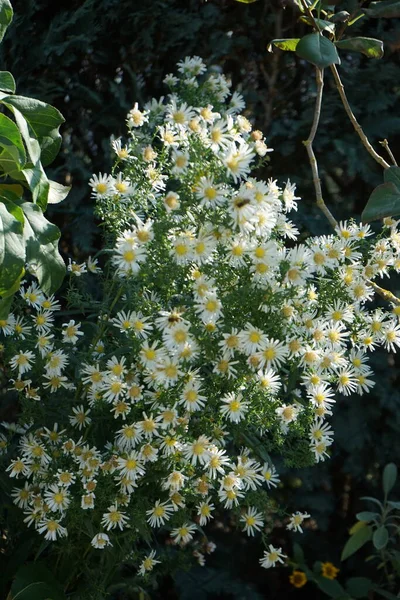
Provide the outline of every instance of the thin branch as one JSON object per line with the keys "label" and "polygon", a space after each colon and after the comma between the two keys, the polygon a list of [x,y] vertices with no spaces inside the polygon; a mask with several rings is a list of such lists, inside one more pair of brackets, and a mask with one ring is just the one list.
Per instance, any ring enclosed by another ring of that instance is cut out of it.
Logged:
{"label": "thin branch", "polygon": [[306,148],[308,154],[313,176],[313,180],[315,191],[317,205],[327,218],[333,228],[336,229],[338,225],[336,220],[324,202],[322,194],[321,181],[319,176],[317,160],[312,146],[318,127],[320,118],[323,89],[323,71],[316,66],[316,73],[317,93],[315,105],[313,122],[309,136],[307,140],[303,142]]}
{"label": "thin branch", "polygon": [[343,84],[340,78],[339,74],[335,65],[331,65],[330,67],[334,77],[339,94],[346,112],[356,132],[359,136],[364,146],[368,152],[374,159],[377,162],[385,169],[389,168],[390,166],[374,149],[362,129],[350,107],[344,88]]}
{"label": "thin branch", "polygon": [[385,140],[379,142],[386,150],[394,166],[398,166],[395,158],[389,146],[388,140],[387,139],[383,139]]}
{"label": "thin branch", "polygon": [[394,304],[398,306],[400,306],[400,299],[395,296],[392,292],[381,287],[372,281],[368,279],[368,283],[372,286],[376,293],[382,297],[385,300]]}

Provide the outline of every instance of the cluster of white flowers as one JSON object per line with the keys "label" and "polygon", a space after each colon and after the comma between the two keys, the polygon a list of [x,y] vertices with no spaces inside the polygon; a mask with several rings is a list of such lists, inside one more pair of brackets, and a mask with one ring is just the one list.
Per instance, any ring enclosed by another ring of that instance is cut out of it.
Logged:
{"label": "cluster of white flowers", "polygon": [[[280,482],[269,453],[294,461],[293,439],[310,462],[325,460],[334,435],[328,421],[337,394],[365,394],[374,385],[367,355],[379,345],[393,352],[400,344],[400,306],[371,310],[367,306],[374,293],[370,281],[400,269],[400,235],[397,222],[387,218],[376,240],[369,226],[343,222],[332,235],[309,238],[305,243],[295,243],[299,232],[287,215],[298,207],[294,184],[259,180],[249,175],[269,150],[262,135],[241,113],[244,102],[237,92],[230,96],[230,84],[222,74],[205,75],[205,64],[195,56],[178,63],[179,76],[166,76],[173,93],[140,109],[136,103],[127,118],[129,141],[114,140],[118,174],[93,176],[90,183],[98,210],[114,240],[107,310],[99,317],[93,337],[93,325],[67,320],[55,326],[58,302],[44,296],[35,283],[23,288],[21,294],[28,308],[24,317],[12,314],[0,324],[12,385],[27,405],[33,401],[43,406],[36,421],[27,423],[19,442],[19,453],[8,466],[10,476],[24,481],[13,493],[14,502],[25,511],[25,520],[51,541],[72,531],[79,509],[98,532],[90,542],[96,550],[113,546],[113,535],[128,528],[168,529],[173,543],[184,547],[211,520],[217,507],[236,510],[243,529],[250,537],[263,530],[269,491]],[[87,264],[68,266],[76,282],[101,270],[92,258]],[[284,553],[270,545],[260,563],[267,568],[283,561]],[[159,562],[153,550],[142,561],[139,570],[143,575]],[[309,514],[296,512],[290,518],[288,529],[298,531]],[[3,435],[0,450],[7,444]]]}

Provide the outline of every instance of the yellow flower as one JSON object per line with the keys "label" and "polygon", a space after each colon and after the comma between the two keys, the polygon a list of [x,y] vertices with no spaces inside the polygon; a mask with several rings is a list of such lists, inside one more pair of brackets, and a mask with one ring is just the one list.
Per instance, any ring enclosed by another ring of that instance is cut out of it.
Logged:
{"label": "yellow flower", "polygon": [[331,562],[326,562],[321,564],[321,573],[323,577],[327,578],[332,580],[336,578],[340,570],[334,566]]}
{"label": "yellow flower", "polygon": [[292,585],[297,588],[300,588],[304,586],[307,582],[307,578],[306,574],[302,571],[296,570],[295,569],[291,575],[290,574],[289,580]]}

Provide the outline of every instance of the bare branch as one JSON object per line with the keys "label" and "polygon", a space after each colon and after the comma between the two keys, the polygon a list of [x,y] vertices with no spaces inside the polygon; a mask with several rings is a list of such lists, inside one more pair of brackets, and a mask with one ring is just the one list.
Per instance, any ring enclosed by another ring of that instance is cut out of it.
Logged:
{"label": "bare branch", "polygon": [[323,200],[321,184],[318,169],[318,165],[312,145],[318,128],[320,117],[324,82],[323,81],[323,70],[316,67],[317,94],[316,98],[313,121],[310,133],[308,139],[303,142],[306,148],[308,154],[313,176],[313,180],[315,191],[317,205],[327,218],[331,225],[335,230],[338,225],[337,222]]}
{"label": "bare branch", "polygon": [[383,140],[379,142],[386,150],[394,166],[398,166],[395,158],[389,146],[388,140],[386,139]]}
{"label": "bare branch", "polygon": [[330,68],[333,74],[339,94],[346,112],[356,132],[359,136],[364,146],[368,152],[374,159],[377,162],[385,169],[389,168],[390,166],[374,149],[363,131],[354,114],[350,106],[341,80],[339,74],[335,65],[331,65]]}

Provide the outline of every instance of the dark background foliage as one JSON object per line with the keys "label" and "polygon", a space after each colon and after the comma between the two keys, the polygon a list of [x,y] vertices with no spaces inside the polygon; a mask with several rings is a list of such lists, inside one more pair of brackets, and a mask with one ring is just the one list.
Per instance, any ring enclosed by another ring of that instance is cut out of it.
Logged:
{"label": "dark background foliage", "polygon": [[[92,173],[108,172],[111,164],[110,136],[123,136],[125,116],[132,105],[166,93],[162,81],[165,74],[175,70],[175,63],[186,55],[198,54],[210,64],[220,65],[248,101],[247,116],[265,132],[269,146],[275,148],[269,167],[260,176],[296,180],[302,205],[296,222],[306,231],[317,233],[329,228],[313,205],[313,188],[303,140],[307,138],[312,118],[314,91],[313,68],[292,53],[266,52],[272,38],[299,37],[306,32],[305,25],[297,23],[297,7],[289,0],[261,0],[248,6],[231,0],[56,0],[13,0],[15,18],[0,49],[3,68],[12,72],[17,81],[17,93],[35,97],[56,106],[65,116],[63,148],[49,175],[61,183],[72,184],[72,190],[65,203],[51,207],[46,216],[62,228],[62,247],[65,257],[81,258],[97,250],[101,242],[87,183]],[[275,496],[289,509],[308,510],[314,518],[304,535],[298,537],[311,564],[314,560],[329,560],[337,564],[356,512],[363,508],[359,496],[379,494],[380,474],[384,463],[400,461],[400,398],[396,365],[392,356],[376,353],[374,359],[377,383],[372,394],[339,401],[333,421],[336,439],[331,460],[312,469],[294,472],[279,465],[284,485]],[[219,521],[210,534],[219,546],[204,568],[196,568],[163,581],[150,593],[153,598],[210,599],[319,598],[319,592],[307,586],[301,590],[290,589],[287,570],[264,571],[257,566],[261,548],[257,541],[246,541],[229,522]],[[400,25],[395,19],[360,20],[353,29],[356,34],[383,39],[386,53],[381,61],[343,52],[340,70],[353,110],[378,151],[384,152],[377,142],[387,136],[394,154],[400,158]],[[337,219],[360,214],[373,187],[381,182],[381,170],[366,153],[347,119],[332,80],[328,72],[321,121],[315,143],[326,201]],[[342,574],[361,575],[368,572],[361,554],[344,565]],[[278,521],[271,540],[291,553],[283,522]],[[351,9],[352,0],[343,3],[343,8]]]}

